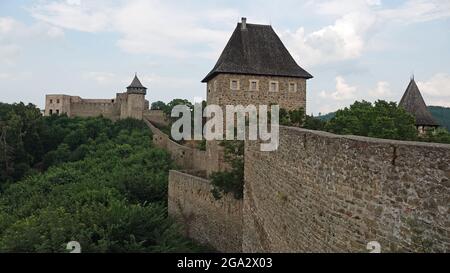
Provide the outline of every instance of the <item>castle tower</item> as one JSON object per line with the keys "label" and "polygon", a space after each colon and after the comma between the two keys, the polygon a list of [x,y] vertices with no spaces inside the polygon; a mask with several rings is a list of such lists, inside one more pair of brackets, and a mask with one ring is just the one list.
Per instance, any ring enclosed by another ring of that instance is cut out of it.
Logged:
{"label": "castle tower", "polygon": [[267,25],[248,24],[245,17],[238,24],[215,66],[202,81],[207,83],[207,104],[228,105],[247,105],[251,104],[258,105],[264,104],[266,105],[279,104],[281,109],[296,110],[301,107],[306,110],[306,80],[313,76],[299,66],[295,61],[271,26]]}
{"label": "castle tower", "polygon": [[408,112],[415,117],[415,123],[416,127],[420,134],[424,133],[428,130],[432,130],[436,129],[439,125],[434,119],[428,109],[423,98],[419,89],[413,77],[412,77],[408,86],[399,104],[399,106],[403,107]]}
{"label": "castle tower", "polygon": [[127,104],[123,105],[121,118],[129,118],[142,119],[144,110],[146,110],[146,105],[145,96],[148,89],[142,85],[136,74],[131,84],[127,88]]}

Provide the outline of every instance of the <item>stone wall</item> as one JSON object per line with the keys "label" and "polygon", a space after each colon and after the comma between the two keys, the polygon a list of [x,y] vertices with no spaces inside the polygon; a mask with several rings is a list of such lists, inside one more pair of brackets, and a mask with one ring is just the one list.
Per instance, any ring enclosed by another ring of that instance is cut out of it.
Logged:
{"label": "stone wall", "polygon": [[95,117],[101,115],[112,120],[124,119],[129,117],[137,119],[143,119],[143,114],[148,111],[149,104],[144,95],[131,94],[125,93],[117,93],[115,99],[84,99],[78,96],[60,95],[54,94],[50,95],[46,95],[46,103],[44,115],[48,116],[52,114],[66,114],[70,117],[78,116],[81,117]]}
{"label": "stone wall", "polygon": [[84,101],[78,102],[72,102],[70,106],[70,117],[76,116],[83,117],[93,117],[102,115],[103,116],[115,120],[119,118],[120,114],[117,105],[110,100],[109,102],[88,102]]}
{"label": "stone wall", "polygon": [[[219,74],[208,82],[207,87],[207,100],[208,104],[227,105],[267,105],[278,104],[282,108],[290,110],[294,110],[306,107],[306,80],[301,78],[281,77],[257,76],[226,74]],[[277,81],[279,84],[279,90],[276,92],[269,91],[269,85],[270,81]],[[233,80],[239,80],[239,90],[231,90],[230,81]],[[250,91],[250,80],[254,80],[258,81],[258,90],[254,91]],[[298,86],[296,92],[289,92],[289,83],[294,83]]]}
{"label": "stone wall", "polygon": [[230,196],[225,196],[216,201],[211,193],[211,186],[208,180],[195,176],[177,171],[171,170],[169,175],[168,204],[169,215],[177,220],[184,227],[185,235],[203,244],[209,245],[221,252],[242,252],[242,200],[237,200]]}
{"label": "stone wall", "polygon": [[243,252],[367,252],[366,246],[369,241],[378,241],[381,245],[381,252],[450,252],[450,221],[449,216],[450,194],[450,145],[384,140],[350,136],[339,136],[323,132],[310,131],[296,128],[280,127],[280,148],[274,152],[260,152],[258,142],[246,142],[245,161],[245,176],[243,244]]}
{"label": "stone wall", "polygon": [[164,126],[168,126],[170,123],[169,119],[166,117],[165,113],[161,110],[148,110],[144,112],[144,117],[150,121],[151,123],[160,125]]}
{"label": "stone wall", "polygon": [[172,159],[179,168],[184,169],[190,170],[191,169],[196,170],[207,171],[209,164],[207,158],[207,152],[179,144],[170,139],[169,137],[151,123],[149,119],[145,116],[144,120],[149,127],[153,134],[153,142],[157,147],[162,148],[167,150],[171,156]]}
{"label": "stone wall", "polygon": [[58,114],[67,113],[70,117],[70,112],[71,96],[54,94],[52,95],[46,95],[45,109],[44,114],[45,116],[49,116],[53,114]]}

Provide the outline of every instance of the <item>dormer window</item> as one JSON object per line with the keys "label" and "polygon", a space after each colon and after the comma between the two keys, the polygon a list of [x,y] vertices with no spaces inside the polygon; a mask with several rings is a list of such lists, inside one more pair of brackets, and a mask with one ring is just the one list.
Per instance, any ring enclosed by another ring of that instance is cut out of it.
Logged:
{"label": "dormer window", "polygon": [[289,92],[297,92],[297,83],[291,82],[289,84]]}
{"label": "dormer window", "polygon": [[258,91],[259,89],[259,81],[257,80],[250,80],[249,89],[251,91]]}
{"label": "dormer window", "polygon": [[269,86],[269,91],[272,92],[278,92],[279,90],[279,85],[278,81],[270,81]]}
{"label": "dormer window", "polygon": [[240,87],[239,80],[233,79],[230,82],[230,89],[233,90],[239,90]]}

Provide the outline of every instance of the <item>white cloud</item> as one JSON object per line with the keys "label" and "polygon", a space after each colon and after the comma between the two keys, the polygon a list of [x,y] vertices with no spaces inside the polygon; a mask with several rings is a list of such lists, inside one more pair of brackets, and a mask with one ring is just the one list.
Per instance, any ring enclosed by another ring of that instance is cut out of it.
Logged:
{"label": "white cloud", "polygon": [[337,20],[334,24],[323,28],[309,34],[305,34],[304,28],[299,28],[296,32],[292,33],[288,31],[282,35],[295,58],[303,64],[310,66],[323,63],[353,59],[361,56],[366,44],[366,33],[374,26],[376,19],[373,15],[361,13],[351,13],[345,15]]}
{"label": "white cloud", "polygon": [[8,73],[1,73],[0,71],[0,80],[7,80],[12,79],[12,75]]}
{"label": "white cloud", "polygon": [[30,25],[26,25],[10,17],[0,17],[0,64],[12,64],[21,53],[23,47],[31,43],[29,41],[49,38],[57,38],[63,36],[64,32],[60,28],[40,22]]}
{"label": "white cloud", "polygon": [[97,84],[104,85],[108,85],[115,84],[118,82],[117,77],[114,73],[104,72],[88,72],[84,75],[86,79],[94,80]]}
{"label": "white cloud", "polygon": [[355,91],[356,93],[357,88],[354,86],[349,85],[344,79],[344,78],[339,76],[337,77],[336,78],[336,91],[332,93],[332,98],[336,100],[351,100],[356,98]]}
{"label": "white cloud", "polygon": [[386,99],[392,96],[392,92],[390,88],[390,84],[387,82],[383,81],[379,81],[374,89],[369,90],[369,95],[374,98],[377,99]]}
{"label": "white cloud", "polygon": [[337,76],[336,79],[336,87],[335,85],[336,90],[328,93],[324,91],[321,92],[320,95],[322,98],[326,98],[331,99],[336,101],[353,100],[356,98],[356,92],[357,88],[354,86],[349,85],[342,76]]}
{"label": "white cloud", "polygon": [[101,6],[94,2],[86,2],[86,4],[79,1],[53,1],[39,4],[30,9],[32,15],[35,19],[63,28],[76,30],[86,32],[98,32],[106,30],[111,22],[111,15],[112,9],[108,6]]}
{"label": "white cloud", "polygon": [[[167,56],[182,57],[193,56],[197,57],[216,58],[230,34],[230,26],[234,24],[239,14],[238,10],[217,8],[210,10],[190,8],[186,5],[182,5],[160,0],[135,0],[123,1],[118,4],[103,0],[96,1],[61,0],[57,1],[45,1],[38,4],[31,9],[32,14],[36,19],[63,28],[87,32],[114,31],[119,32],[121,36],[117,42],[119,47],[129,53],[159,54]],[[303,27],[292,30],[282,30],[280,34],[293,55],[302,65],[309,66],[359,58],[369,47],[371,38],[387,22],[414,22],[432,20],[450,16],[450,2],[438,0],[409,0],[405,4],[395,8],[383,8],[381,0],[324,0],[308,2],[307,6],[319,14],[336,17],[334,23],[307,33]]]}
{"label": "white cloud", "polygon": [[307,66],[312,66],[320,64],[355,59],[360,57],[370,46],[371,38],[388,23],[398,22],[407,24],[411,23],[428,21],[443,18],[450,17],[450,1],[432,0],[410,0],[400,7],[389,9],[383,9],[381,1],[377,0],[332,0],[330,1],[319,1],[313,2],[312,8],[320,14],[325,15],[338,16],[333,24],[324,27],[318,30],[306,33],[304,27],[299,27],[296,31],[287,30],[282,32],[282,36],[291,52],[298,62]]}
{"label": "white cloud", "polygon": [[0,65],[13,64],[15,60],[20,54],[20,48],[18,45],[12,44],[2,44],[0,40]]}
{"label": "white cloud", "polygon": [[81,0],[66,0],[66,3],[70,5],[74,5],[79,6],[81,5]]}
{"label": "white cloud", "polygon": [[422,93],[425,98],[427,105],[434,105],[445,106],[450,107],[450,74],[442,73],[438,73],[426,81],[417,81],[418,86]]}
{"label": "white cloud", "polygon": [[422,22],[434,20],[444,18],[450,17],[450,1],[446,0],[409,0],[400,7],[395,9],[388,9],[380,11],[380,16],[387,20],[397,21],[408,24],[418,22]]}
{"label": "white cloud", "polygon": [[[224,26],[228,27],[230,22],[234,23],[237,13],[234,9],[200,10],[196,9],[186,10],[185,6],[164,1],[156,0],[134,0],[130,1],[123,1],[121,5],[116,5],[103,1],[93,3],[89,2],[69,3],[65,1],[52,1],[34,6],[31,10],[33,17],[44,22],[63,28],[92,33],[104,31],[115,31],[121,35],[117,43],[120,48],[130,53],[158,54],[175,57],[200,56],[205,57],[216,57],[229,35],[229,29],[224,30]],[[213,28],[214,23],[221,23],[221,29]]]}
{"label": "white cloud", "polygon": [[389,101],[392,100],[393,92],[389,83],[385,81],[381,81],[377,82],[375,87],[371,89],[359,86],[349,84],[342,76],[337,76],[335,79],[336,82],[334,91],[323,91],[319,92],[320,104],[318,108],[319,112],[324,113],[329,113],[348,106],[358,100],[374,101],[377,100],[385,100]]}

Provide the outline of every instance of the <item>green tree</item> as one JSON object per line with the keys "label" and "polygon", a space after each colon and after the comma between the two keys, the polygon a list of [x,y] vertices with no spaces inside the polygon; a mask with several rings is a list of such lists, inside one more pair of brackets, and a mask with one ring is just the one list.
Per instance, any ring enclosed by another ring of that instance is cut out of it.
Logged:
{"label": "green tree", "polygon": [[231,141],[222,141],[220,145],[224,147],[224,160],[230,165],[230,169],[225,171],[217,172],[212,173],[210,177],[212,186],[213,186],[212,192],[213,196],[217,199],[221,198],[223,194],[231,193],[237,199],[242,199],[243,195],[244,179],[244,141],[235,140]]}
{"label": "green tree", "polygon": [[164,102],[160,101],[156,101],[151,104],[151,110],[162,110],[164,111],[167,107],[167,106]]}
{"label": "green tree", "polygon": [[[44,118],[46,129],[41,132],[44,136],[49,133],[51,128],[58,128],[63,136],[49,142],[58,147],[48,151],[44,157],[43,163],[48,170],[40,173],[31,173],[27,164],[15,164],[15,170],[30,174],[21,180],[4,186],[3,191],[0,195],[0,252],[66,252],[65,245],[70,241],[74,240],[81,243],[83,252],[181,252],[200,251],[204,249],[182,236],[180,229],[167,215],[167,188],[168,172],[173,166],[168,153],[153,146],[151,142],[151,132],[141,120],[127,120],[111,123],[102,118],[77,118],[55,117]],[[77,134],[83,136],[83,140],[76,141]]]}
{"label": "green tree", "polygon": [[336,112],[336,116],[326,124],[325,129],[333,133],[342,134],[348,134],[380,138],[404,140],[415,140],[417,137],[414,118],[402,108],[397,106],[396,102],[388,102],[380,100],[373,104],[366,101],[356,102],[349,107]]}

